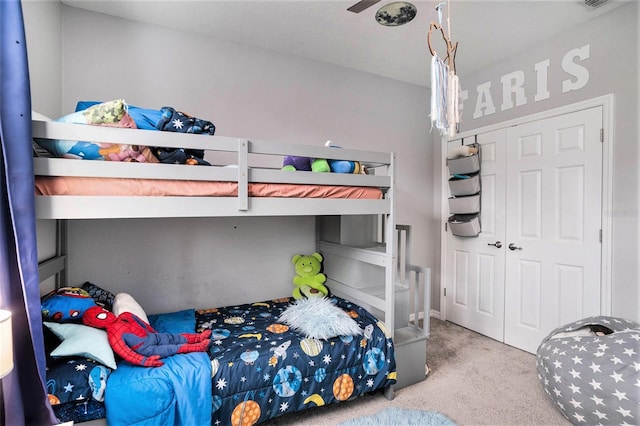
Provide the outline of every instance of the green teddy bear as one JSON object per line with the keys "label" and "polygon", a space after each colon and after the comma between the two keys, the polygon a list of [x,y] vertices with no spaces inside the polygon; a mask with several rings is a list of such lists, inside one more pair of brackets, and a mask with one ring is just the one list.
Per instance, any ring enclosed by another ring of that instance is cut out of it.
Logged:
{"label": "green teddy bear", "polygon": [[314,297],[326,297],[329,293],[329,289],[323,284],[326,280],[326,275],[320,272],[322,269],[322,264],[323,258],[321,254],[317,253],[310,255],[294,255],[291,262],[295,265],[296,276],[292,279],[295,286],[293,293],[294,299],[300,299]]}

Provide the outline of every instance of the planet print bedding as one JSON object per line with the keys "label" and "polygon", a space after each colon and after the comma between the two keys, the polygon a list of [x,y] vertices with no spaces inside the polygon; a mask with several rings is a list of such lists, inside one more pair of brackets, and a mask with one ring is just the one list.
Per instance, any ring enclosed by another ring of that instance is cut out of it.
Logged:
{"label": "planet print bedding", "polygon": [[212,340],[208,355],[212,361],[212,424],[251,425],[293,412],[327,404],[349,401],[361,395],[388,387],[396,382],[396,365],[393,341],[385,325],[365,309],[356,304],[332,295],[331,302],[345,311],[361,328],[363,334],[354,336],[337,336],[324,340],[309,338],[277,320],[294,299],[286,298],[235,306],[196,311],[196,331],[212,330]]}

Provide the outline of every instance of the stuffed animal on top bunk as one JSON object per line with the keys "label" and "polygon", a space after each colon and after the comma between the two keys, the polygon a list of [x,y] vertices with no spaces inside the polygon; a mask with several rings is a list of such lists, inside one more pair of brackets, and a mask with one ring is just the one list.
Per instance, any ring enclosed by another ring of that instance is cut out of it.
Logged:
{"label": "stuffed animal on top bunk", "polygon": [[298,299],[311,298],[328,296],[329,290],[324,284],[326,280],[326,275],[321,272],[323,258],[320,253],[314,253],[311,255],[304,255],[298,254],[293,256],[292,263],[294,264],[296,275],[293,279],[295,287],[293,291],[293,298]]}
{"label": "stuffed animal on top bunk", "polygon": [[164,364],[160,359],[176,354],[207,351],[210,341],[211,330],[193,334],[185,333],[179,334],[159,333],[147,323],[131,312],[123,312],[117,316],[113,313],[99,306],[95,306],[85,311],[82,318],[84,324],[93,327],[106,330],[109,342],[113,350],[125,360],[133,364],[148,367],[158,367]]}
{"label": "stuffed animal on top bunk", "polygon": [[[355,174],[365,174],[364,168],[359,161],[339,160],[327,160],[332,173]],[[326,147],[338,148],[342,148],[341,146],[333,145],[331,141],[327,141],[325,144]]]}
{"label": "stuffed animal on top bunk", "polygon": [[[293,171],[302,171],[327,172],[349,174],[364,174],[364,169],[359,161],[325,159],[313,158],[298,156],[286,156],[284,160],[282,170]],[[331,141],[326,141],[325,147],[340,148],[339,146],[333,145]]]}
{"label": "stuffed animal on top bunk", "polygon": [[327,159],[321,159],[298,156],[287,156],[284,158],[282,170],[289,171],[307,171],[320,172],[325,173],[330,172],[330,168]]}

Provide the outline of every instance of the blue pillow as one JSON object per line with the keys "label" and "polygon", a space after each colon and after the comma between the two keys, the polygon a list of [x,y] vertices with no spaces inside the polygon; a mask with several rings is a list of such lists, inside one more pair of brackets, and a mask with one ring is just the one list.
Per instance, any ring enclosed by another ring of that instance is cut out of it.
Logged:
{"label": "blue pillow", "polygon": [[61,322],[72,322],[81,323],[84,312],[96,304],[94,300],[87,291],[77,287],[64,287],[53,291],[44,296],[41,301],[41,307],[42,317],[44,321]]}
{"label": "blue pillow", "polygon": [[163,314],[149,315],[149,324],[158,332],[178,334],[181,333],[194,333],[196,324],[195,317],[195,310],[191,309],[181,311]]}
{"label": "blue pillow", "polygon": [[84,325],[67,323],[67,324],[44,322],[44,325],[50,329],[62,342],[59,346],[50,353],[51,357],[84,357],[92,359],[114,370],[117,368],[114,353],[109,343],[106,331]]}

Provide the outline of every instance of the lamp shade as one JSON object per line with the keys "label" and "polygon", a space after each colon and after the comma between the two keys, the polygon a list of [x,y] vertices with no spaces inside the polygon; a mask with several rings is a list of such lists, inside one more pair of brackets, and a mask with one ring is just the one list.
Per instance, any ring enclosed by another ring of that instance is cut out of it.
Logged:
{"label": "lamp shade", "polygon": [[11,312],[6,310],[0,310],[0,378],[4,377],[12,370],[14,365],[13,358],[13,346],[12,331]]}

